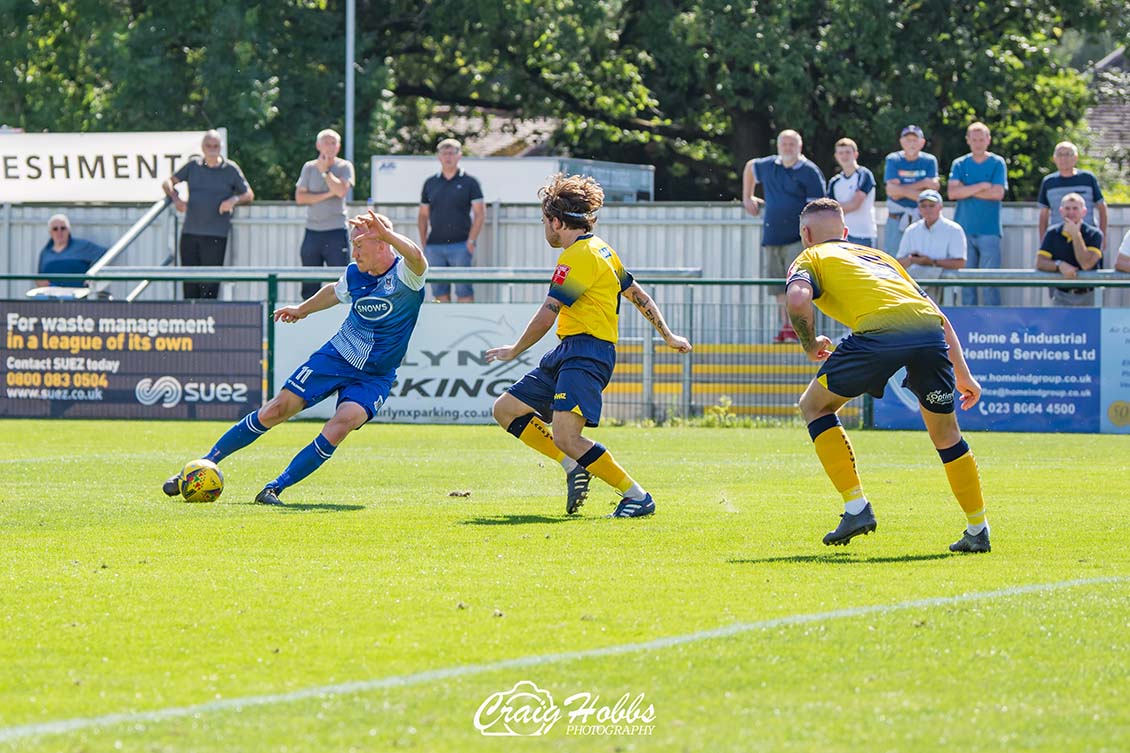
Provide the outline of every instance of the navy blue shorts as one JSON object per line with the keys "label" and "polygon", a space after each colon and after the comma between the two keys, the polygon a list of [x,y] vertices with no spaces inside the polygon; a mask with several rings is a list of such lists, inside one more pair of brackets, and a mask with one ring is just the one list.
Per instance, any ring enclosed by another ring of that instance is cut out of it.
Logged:
{"label": "navy blue shorts", "polygon": [[337,407],[346,401],[356,403],[365,409],[368,415],[368,420],[372,420],[388,397],[395,379],[395,372],[382,375],[370,374],[359,370],[342,358],[329,344],[317,351],[286,380],[284,387],[304,399],[307,407],[317,404],[334,392],[338,392]]}
{"label": "navy blue shorts", "polygon": [[615,344],[587,335],[574,335],[564,338],[558,346],[544,355],[538,366],[509,388],[508,393],[534,409],[543,420],[551,422],[553,411],[574,412],[584,417],[588,427],[598,427],[602,409],[602,391],[611,379],[616,359]]}
{"label": "navy blue shorts", "polygon": [[853,398],[866,392],[877,398],[883,397],[887,382],[900,368],[907,367],[907,377],[902,384],[915,394],[923,408],[933,413],[954,413],[955,376],[941,328],[924,332],[851,334],[843,339],[819,370],[816,380],[836,395]]}

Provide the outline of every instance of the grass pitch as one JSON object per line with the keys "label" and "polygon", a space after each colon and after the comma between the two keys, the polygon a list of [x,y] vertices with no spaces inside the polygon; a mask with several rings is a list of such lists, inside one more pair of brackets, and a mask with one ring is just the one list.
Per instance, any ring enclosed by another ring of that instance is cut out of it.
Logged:
{"label": "grass pitch", "polygon": [[[660,511],[650,520],[606,520],[616,496],[597,481],[580,517],[564,517],[564,474],[496,427],[371,426],[354,435],[318,473],[285,494],[286,510],[250,505],[253,496],[319,428],[312,423],[286,424],[222,464],[228,482],[222,500],[206,506],[171,502],[159,492],[164,477],[207,450],[226,424],[3,421],[0,435],[0,751],[529,751],[1124,751],[1130,749],[1130,439],[1124,436],[969,435],[986,488],[994,551],[986,556],[948,554],[965,523],[925,433],[852,432],[864,484],[878,516],[879,531],[833,551],[819,543],[842,509],[802,429],[608,428],[593,432],[653,495]],[[655,708],[650,734],[599,734],[595,718],[577,735],[566,716],[539,738],[486,737],[473,724],[483,700],[526,679],[549,693],[560,708],[573,693],[591,692],[609,707],[625,694]],[[633,645],[745,624],[733,633],[629,650]],[[1115,580],[1024,592],[1008,588],[1101,578]],[[996,590],[997,596],[964,601],[943,598]],[[324,694],[316,689],[357,681],[369,683]],[[77,719],[70,729],[30,726]]]}

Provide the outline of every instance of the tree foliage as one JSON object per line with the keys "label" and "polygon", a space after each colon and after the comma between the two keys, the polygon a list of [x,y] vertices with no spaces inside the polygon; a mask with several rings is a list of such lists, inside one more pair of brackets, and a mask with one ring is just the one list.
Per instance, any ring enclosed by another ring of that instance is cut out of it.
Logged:
{"label": "tree foliage", "polygon": [[[861,163],[877,169],[907,122],[922,125],[943,168],[965,151],[964,128],[972,120],[984,120],[994,131],[994,150],[1008,159],[1013,199],[1031,199],[1057,140],[1079,136],[1090,95],[1086,80],[1057,45],[1065,32],[1127,38],[1123,8],[1111,0],[954,0],[948,3],[886,0],[567,0],[358,0],[356,159],[383,151],[428,152],[453,125],[429,126],[436,114],[501,113],[561,120],[552,148],[580,156],[655,164],[662,199],[729,199],[739,191],[738,169],[747,158],[773,152],[774,133],[792,127],[804,134],[806,153],[831,174],[834,140],[848,135],[861,144]],[[343,129],[344,0],[247,0],[243,2],[150,0],[0,0],[6,24],[0,32],[0,121],[29,130],[81,131],[228,128],[231,151],[263,198],[287,198],[321,127]],[[367,165],[359,164],[360,196],[367,188]]]}

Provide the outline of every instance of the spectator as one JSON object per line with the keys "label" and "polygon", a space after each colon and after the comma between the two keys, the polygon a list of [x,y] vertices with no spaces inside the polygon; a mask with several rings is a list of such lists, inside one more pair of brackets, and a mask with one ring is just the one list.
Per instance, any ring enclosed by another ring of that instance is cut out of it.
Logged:
{"label": "spectator", "polygon": [[[917,206],[921,219],[910,225],[902,236],[898,253],[898,261],[916,281],[937,278],[944,269],[960,269],[965,266],[967,253],[965,235],[960,225],[944,217],[942,197],[938,191],[929,189],[919,193]],[[941,302],[942,287],[932,286],[925,290],[935,301]]]}
{"label": "spectator", "polygon": [[[425,255],[431,268],[448,267],[468,267],[472,265],[478,237],[485,221],[485,207],[482,190],[478,181],[458,167],[462,154],[460,141],[449,138],[441,141],[437,147],[437,156],[441,165],[441,171],[426,180],[423,186],[417,223],[420,237],[425,247]],[[450,301],[450,284],[432,283],[434,300],[445,302]],[[465,282],[456,285],[456,297],[461,302],[473,302],[473,287]]]}
{"label": "spectator", "polygon": [[[355,182],[354,166],[348,161],[337,157],[341,147],[341,136],[333,129],[323,129],[316,137],[317,158],[304,164],[295,188],[296,204],[308,206],[305,230],[300,253],[302,265],[309,267],[345,267],[350,263],[351,248],[347,226],[347,197]],[[302,283],[301,297],[306,300],[318,292],[323,284],[314,280]]]}
{"label": "spectator", "polygon": [[1130,229],[1125,234],[1121,243],[1115,266],[1116,271],[1126,273],[1130,273]]}
{"label": "spectator", "polygon": [[[1077,279],[1078,272],[1102,268],[1102,232],[1083,221],[1086,211],[1086,203],[1079,193],[1070,193],[1061,198],[1059,211],[1064,221],[1047,229],[1036,256],[1036,269],[1045,272],[1058,272],[1066,279]],[[1060,288],[1051,288],[1052,306],[1094,306],[1094,288]]]}
{"label": "spectator", "polygon": [[[748,214],[756,217],[761,211],[761,205],[765,204],[765,216],[761,240],[763,256],[762,273],[765,277],[781,279],[782,284],[771,289],[772,294],[776,297],[782,323],[781,328],[773,342],[798,342],[797,336],[788,318],[784,303],[785,290],[784,281],[789,264],[803,250],[799,228],[800,213],[808,202],[826,196],[825,177],[815,164],[803,156],[801,135],[793,130],[783,130],[777,137],[777,155],[750,159],[743,168],[743,206]],[[758,182],[763,184],[764,200],[756,198],[754,194]]]}
{"label": "spectator", "polygon": [[916,201],[922,190],[940,190],[937,159],[931,154],[921,151],[926,143],[922,129],[916,125],[907,125],[901,132],[899,140],[902,150],[888,154],[885,160],[884,178],[887,197],[888,218],[885,227],[884,249],[890,256],[897,256],[903,232],[919,218]]}
{"label": "spectator", "polygon": [[1039,208],[1038,231],[1039,237],[1043,238],[1049,224],[1051,206],[1059,206],[1062,198],[1069,193],[1078,193],[1087,204],[1087,214],[1082,220],[1087,224],[1097,228],[1103,233],[1104,243],[1102,250],[1105,251],[1105,243],[1108,230],[1108,212],[1106,203],[1096,176],[1089,171],[1076,169],[1078,158],[1078,149],[1072,142],[1064,141],[1056,145],[1053,156],[1058,171],[1044,177],[1040,186],[1037,201]]}
{"label": "spectator", "polygon": [[835,158],[842,171],[829,180],[827,196],[834,199],[841,205],[848,232],[848,241],[873,248],[876,239],[877,229],[873,211],[876,191],[876,183],[873,175],[869,169],[858,165],[858,146],[851,138],[842,138],[835,143]]}
{"label": "spectator", "polygon": [[[73,237],[69,220],[65,214],[55,214],[48,221],[49,239],[40,251],[37,271],[42,274],[83,274],[106,252],[106,248],[87,240]],[[83,287],[82,281],[45,279],[36,281],[36,287],[54,286],[59,287]]]}
{"label": "spectator", "polygon": [[[203,157],[194,157],[161,184],[164,192],[185,215],[180,242],[180,258],[182,266],[223,266],[234,206],[250,203],[255,196],[238,165],[222,156],[222,140],[218,130],[207,130],[202,141]],[[216,299],[219,291],[219,283],[184,282],[183,286],[185,299]],[[174,186],[183,181],[190,188],[187,202],[180,198]]]}
{"label": "spectator", "polygon": [[[1002,232],[1001,213],[1002,201],[1007,189],[1007,167],[1003,158],[988,151],[991,140],[990,129],[984,123],[976,122],[968,127],[966,137],[971,152],[955,160],[951,166],[947,190],[948,198],[958,202],[954,220],[965,230],[970,268],[985,269],[1000,269]],[[980,289],[983,305],[1000,305],[1000,292],[999,288],[985,288],[965,287],[962,291],[963,305],[976,305]]]}

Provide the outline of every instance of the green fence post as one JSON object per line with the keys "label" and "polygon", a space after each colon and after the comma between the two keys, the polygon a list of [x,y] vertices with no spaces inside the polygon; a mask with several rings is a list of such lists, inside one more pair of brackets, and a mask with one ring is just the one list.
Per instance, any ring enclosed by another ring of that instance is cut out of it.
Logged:
{"label": "green fence post", "polygon": [[268,399],[273,398],[275,347],[275,322],[273,313],[277,305],[278,295],[278,275],[273,273],[268,275],[267,284],[267,299],[266,320],[267,350],[266,359],[267,363],[266,376],[267,382],[265,393]]}

